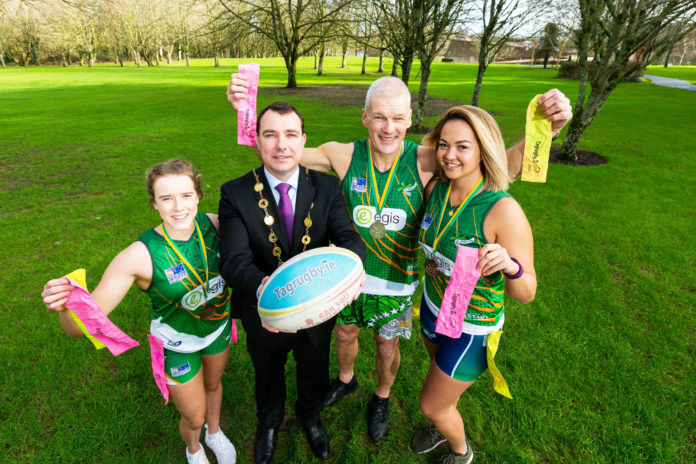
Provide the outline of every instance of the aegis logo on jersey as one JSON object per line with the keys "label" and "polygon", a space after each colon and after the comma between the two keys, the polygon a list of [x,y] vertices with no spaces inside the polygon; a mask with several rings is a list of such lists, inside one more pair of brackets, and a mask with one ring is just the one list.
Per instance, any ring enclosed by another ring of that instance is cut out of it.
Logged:
{"label": "aegis logo on jersey", "polygon": [[407,215],[404,210],[395,208],[383,208],[380,214],[376,214],[376,208],[371,206],[359,205],[353,209],[353,220],[356,225],[360,227],[367,228],[374,222],[379,222],[383,224],[387,230],[398,231],[402,230],[406,226]]}
{"label": "aegis logo on jersey", "polygon": [[208,281],[208,297],[206,301],[204,289],[200,285],[184,295],[181,300],[181,305],[187,309],[193,311],[201,305],[210,300],[223,293],[225,286],[225,280],[220,276],[218,276]]}
{"label": "aegis logo on jersey", "polygon": [[443,274],[450,277],[454,267],[454,262],[440,253],[439,251],[433,252],[432,248],[422,242],[418,242],[421,248],[425,255],[426,259],[434,259],[439,269]]}

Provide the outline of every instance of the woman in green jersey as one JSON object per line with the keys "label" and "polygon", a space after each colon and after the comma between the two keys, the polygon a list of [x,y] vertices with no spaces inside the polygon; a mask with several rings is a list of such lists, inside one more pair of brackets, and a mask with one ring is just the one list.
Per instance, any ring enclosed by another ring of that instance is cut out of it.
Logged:
{"label": "woman in green jersey", "polygon": [[[149,296],[152,302],[151,333],[164,343],[165,373],[170,394],[181,415],[179,431],[186,444],[186,454],[189,463],[209,463],[199,440],[202,427],[206,425],[205,442],[214,452],[219,463],[235,464],[237,451],[219,427],[222,392],[221,379],[228,356],[232,326],[229,310],[229,291],[218,271],[218,220],[216,214],[198,214],[197,207],[202,194],[200,176],[190,163],[177,159],[155,165],[146,175],[146,184],[151,204],[159,213],[163,223],[142,234],[138,240],[119,253],[110,263],[92,294],[93,298],[107,316],[120,302],[134,283]],[[60,325],[68,336],[77,337],[84,334],[64,306],[72,287],[66,278],[50,280],[45,286],[42,295],[44,303],[49,309],[59,313]]]}
{"label": "woman in green jersey", "polygon": [[[424,141],[424,145],[432,147],[436,155],[440,173],[426,188],[427,206],[419,234],[419,242],[427,258],[425,282],[421,307],[421,324],[424,341],[431,359],[430,367],[421,393],[420,404],[422,410],[432,424],[417,430],[412,440],[412,449],[419,454],[428,452],[447,440],[452,448],[439,462],[469,464],[474,456],[466,440],[462,417],[457,410],[457,402],[461,396],[487,368],[486,343],[489,333],[501,330],[504,322],[503,299],[504,293],[525,304],[534,298],[537,285],[533,262],[533,245],[531,228],[519,204],[506,192],[509,182],[504,144],[496,121],[486,111],[470,106],[458,106],[447,111]],[[459,246],[477,248],[481,273],[463,319],[461,337],[451,338],[436,332],[436,321],[455,261]]]}

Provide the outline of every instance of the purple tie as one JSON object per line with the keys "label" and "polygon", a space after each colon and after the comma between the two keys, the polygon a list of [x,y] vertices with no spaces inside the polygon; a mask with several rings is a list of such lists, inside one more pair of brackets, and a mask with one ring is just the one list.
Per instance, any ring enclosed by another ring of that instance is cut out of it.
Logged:
{"label": "purple tie", "polygon": [[280,193],[279,210],[285,226],[289,245],[292,246],[292,238],[294,215],[291,199],[288,194],[290,188],[290,184],[284,183],[280,183],[274,188]]}

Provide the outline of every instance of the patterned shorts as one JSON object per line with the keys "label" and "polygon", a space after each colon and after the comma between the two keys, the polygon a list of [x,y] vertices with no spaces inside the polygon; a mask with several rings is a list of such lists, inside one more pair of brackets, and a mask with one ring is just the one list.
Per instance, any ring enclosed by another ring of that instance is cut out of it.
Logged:
{"label": "patterned shorts", "polygon": [[362,293],[357,299],[342,310],[337,319],[339,324],[354,324],[362,329],[371,328],[378,332],[379,336],[388,340],[398,336],[410,340],[412,323],[412,296],[395,296],[375,295]]}

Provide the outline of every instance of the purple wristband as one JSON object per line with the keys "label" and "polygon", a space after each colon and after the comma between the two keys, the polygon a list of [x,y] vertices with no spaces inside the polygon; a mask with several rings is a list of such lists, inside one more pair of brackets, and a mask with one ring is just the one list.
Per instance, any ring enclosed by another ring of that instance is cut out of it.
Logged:
{"label": "purple wristband", "polygon": [[510,274],[504,273],[505,277],[510,280],[512,280],[520,278],[524,273],[524,269],[517,259],[513,257],[509,258],[517,264],[518,264],[519,268],[518,272],[514,274]]}

